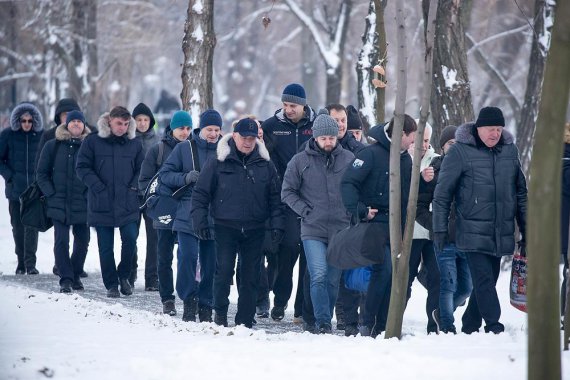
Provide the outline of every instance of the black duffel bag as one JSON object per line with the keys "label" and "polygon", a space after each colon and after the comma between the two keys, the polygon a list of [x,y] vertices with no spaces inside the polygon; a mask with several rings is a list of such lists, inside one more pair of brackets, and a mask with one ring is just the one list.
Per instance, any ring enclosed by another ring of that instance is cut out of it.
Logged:
{"label": "black duffel bag", "polygon": [[354,224],[336,233],[329,242],[327,250],[327,262],[331,265],[342,270],[368,266],[375,264],[382,264],[384,261],[385,247],[389,240],[389,231],[388,224],[384,223],[362,223]]}
{"label": "black duffel bag", "polygon": [[36,229],[41,232],[44,232],[50,229],[53,225],[52,220],[47,215],[47,200],[41,191],[36,181],[34,182],[20,195],[20,215],[22,224],[26,227]]}

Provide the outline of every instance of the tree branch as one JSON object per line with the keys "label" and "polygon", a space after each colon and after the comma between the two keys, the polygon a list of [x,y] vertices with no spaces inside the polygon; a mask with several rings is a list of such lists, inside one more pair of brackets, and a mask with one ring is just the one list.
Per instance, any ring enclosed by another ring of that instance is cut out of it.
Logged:
{"label": "tree branch", "polygon": [[528,25],[523,25],[523,26],[496,34],[478,42],[473,44],[468,50],[466,54],[469,55],[475,52],[475,50],[480,48],[483,45],[493,41],[497,39],[511,35],[525,30],[529,28]]}

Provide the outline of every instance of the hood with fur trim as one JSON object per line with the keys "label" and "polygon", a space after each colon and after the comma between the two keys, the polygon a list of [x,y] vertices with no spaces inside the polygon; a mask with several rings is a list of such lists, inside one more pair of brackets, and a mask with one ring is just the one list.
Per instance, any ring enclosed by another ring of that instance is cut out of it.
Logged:
{"label": "hood with fur trim", "polygon": [[[109,124],[110,122],[110,112],[105,112],[107,113],[102,114],[99,119],[97,123],[98,131],[98,136],[102,138],[107,138],[111,136],[111,129]],[[126,134],[128,139],[134,139],[136,136],[136,124],[135,120],[131,116],[129,123],[128,129]]]}
{"label": "hood with fur trim", "polygon": [[[231,148],[228,141],[232,138],[232,133],[228,133],[219,140],[217,148],[217,158],[219,162],[224,162],[225,160],[231,152]],[[256,139],[256,143],[258,148],[259,155],[266,161],[270,161],[270,156],[268,151],[264,144],[259,141],[259,139]]]}
{"label": "hood with fur trim", "polygon": [[[468,122],[458,127],[455,137],[457,142],[463,143],[469,145],[478,146],[477,142],[477,138],[475,136],[475,122]],[[506,145],[514,143],[514,138],[512,134],[503,128],[502,134],[500,139],[497,145]]]}
{"label": "hood with fur trim", "polygon": [[28,113],[32,116],[33,120],[33,126],[32,128],[34,132],[39,132],[43,130],[43,120],[42,116],[37,107],[30,103],[21,103],[15,107],[11,114],[10,119],[10,126],[13,131],[17,131],[21,129],[20,117],[24,114]]}
{"label": "hood with fur trim", "polygon": [[[55,134],[55,138],[59,141],[66,141],[71,139],[72,137],[65,124],[60,124],[56,129]],[[85,126],[83,131],[78,140],[82,140],[91,133],[91,130],[86,126]]]}

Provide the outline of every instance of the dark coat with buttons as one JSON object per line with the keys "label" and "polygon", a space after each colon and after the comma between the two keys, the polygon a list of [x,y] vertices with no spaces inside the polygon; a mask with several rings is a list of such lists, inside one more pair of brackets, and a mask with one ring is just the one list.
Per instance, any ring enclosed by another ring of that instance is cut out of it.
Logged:
{"label": "dark coat with buttons", "polygon": [[237,150],[232,134],[228,134],[219,141],[217,149],[217,159],[209,160],[203,168],[193,192],[192,206],[191,210],[194,228],[201,230],[209,226],[208,219],[209,210],[215,222],[213,223],[240,230],[259,229],[265,229],[265,222],[269,219],[270,229],[284,229],[283,211],[280,196],[281,184],[275,167],[270,160],[268,151],[262,143],[258,142],[253,152],[246,156],[241,155]]}
{"label": "dark coat with buttons", "polygon": [[[35,179],[35,160],[39,142],[43,133],[43,119],[38,109],[33,105],[29,103],[22,103],[15,107],[11,114],[10,121],[10,127],[3,130],[0,134],[0,174],[6,180],[5,191],[6,198],[11,201],[19,201],[19,198],[26,188],[32,184]],[[33,122],[32,129],[26,133],[21,127],[20,119],[25,113],[29,113],[32,117]]]}
{"label": "dark coat with buttons", "polygon": [[82,142],[91,131],[86,126],[80,138],[73,138],[63,123],[56,128],[55,138],[47,142],[42,150],[38,163],[37,174],[37,182],[42,192],[47,198],[47,216],[66,225],[87,224],[87,188],[76,174],[75,169],[79,149]]}
{"label": "dark coat with buttons", "polygon": [[132,117],[127,131],[123,136],[117,137],[111,133],[109,113],[105,113],[100,118],[97,124],[99,133],[89,135],[80,146],[76,168],[77,175],[88,188],[88,223],[92,226],[120,227],[132,222],[138,221],[140,214],[138,192],[138,181],[141,165],[144,158],[142,145],[139,139],[135,138],[136,125]]}
{"label": "dark coat with buttons", "polygon": [[456,134],[456,142],[449,150],[441,166],[433,202],[433,232],[447,232],[450,208],[454,198],[456,203],[456,246],[460,251],[481,253],[495,256],[512,255],[515,248],[515,218],[524,239],[526,230],[527,189],[524,175],[519,161],[518,150],[510,133],[504,129],[499,143],[493,148],[486,147],[476,136],[477,132],[472,122],[458,127]]}
{"label": "dark coat with buttons", "polygon": [[328,243],[333,234],[348,226],[350,221],[350,215],[342,204],[340,189],[341,179],[346,169],[352,162],[354,155],[339,144],[328,154],[320,149],[314,139],[310,139],[304,151],[295,155],[289,163],[283,181],[281,195],[282,201],[286,204],[301,217],[301,240],[317,240]]}

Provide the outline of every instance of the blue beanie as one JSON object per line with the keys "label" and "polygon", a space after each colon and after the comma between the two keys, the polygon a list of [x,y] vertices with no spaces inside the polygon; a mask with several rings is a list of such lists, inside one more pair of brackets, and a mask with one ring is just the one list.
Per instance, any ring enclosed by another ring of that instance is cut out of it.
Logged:
{"label": "blue beanie", "polygon": [[305,91],[302,85],[295,83],[287,85],[283,91],[281,98],[282,102],[286,102],[298,104],[304,106],[307,104]]}
{"label": "blue beanie", "polygon": [[68,112],[66,116],[66,126],[73,120],[80,120],[84,125],[85,123],[85,118],[82,112],[78,110],[73,110],[69,112]]}
{"label": "blue beanie", "polygon": [[199,129],[200,128],[201,129],[207,126],[217,126],[221,128],[223,123],[222,118],[218,111],[217,111],[213,109],[209,109],[205,111],[200,115]]}
{"label": "blue beanie", "polygon": [[185,111],[181,110],[180,111],[176,111],[173,115],[171,119],[170,125],[170,129],[173,130],[177,128],[186,127],[188,127],[192,128],[192,119],[189,113]]}

